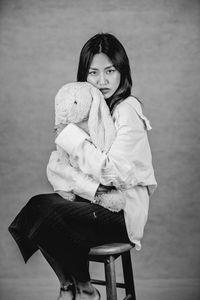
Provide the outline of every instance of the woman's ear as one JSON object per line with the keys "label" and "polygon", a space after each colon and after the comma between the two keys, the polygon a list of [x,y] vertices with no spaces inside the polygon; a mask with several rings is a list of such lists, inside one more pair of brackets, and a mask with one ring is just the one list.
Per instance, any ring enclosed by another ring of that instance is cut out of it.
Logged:
{"label": "woman's ear", "polygon": [[115,129],[113,121],[108,107],[105,101],[103,94],[96,88],[92,86],[91,85],[91,89],[90,89],[92,97],[92,102],[89,115],[88,124],[89,133],[92,141],[95,146],[99,148],[103,151],[108,151],[110,147],[111,146],[115,136]]}

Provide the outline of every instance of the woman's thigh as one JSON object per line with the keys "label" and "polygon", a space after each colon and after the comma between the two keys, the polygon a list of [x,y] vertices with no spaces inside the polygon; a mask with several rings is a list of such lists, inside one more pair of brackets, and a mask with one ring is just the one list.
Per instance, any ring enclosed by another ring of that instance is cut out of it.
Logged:
{"label": "woman's thigh", "polygon": [[[39,229],[42,228],[47,230],[49,227],[49,230],[53,229],[63,233],[64,238],[70,235],[74,240],[81,241],[81,240],[88,245],[100,244],[108,242],[113,242],[128,241],[128,238],[124,219],[124,215],[122,211],[117,213],[109,211],[109,210],[96,204],[91,203],[88,201],[79,197],[76,198],[76,201],[68,201],[56,194],[46,194],[35,196],[31,205],[40,207],[45,215],[42,223]],[[41,210],[39,214],[41,218]]]}

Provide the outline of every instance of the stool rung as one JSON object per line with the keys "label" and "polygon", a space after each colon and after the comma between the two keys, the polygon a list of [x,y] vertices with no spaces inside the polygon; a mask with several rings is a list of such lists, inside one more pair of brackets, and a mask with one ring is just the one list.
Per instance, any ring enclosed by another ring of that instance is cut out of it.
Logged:
{"label": "stool rung", "polygon": [[[102,285],[106,285],[106,282],[102,280],[91,279],[91,281],[93,284]],[[121,288],[125,288],[125,283],[121,283],[117,282],[116,285],[117,287]]]}

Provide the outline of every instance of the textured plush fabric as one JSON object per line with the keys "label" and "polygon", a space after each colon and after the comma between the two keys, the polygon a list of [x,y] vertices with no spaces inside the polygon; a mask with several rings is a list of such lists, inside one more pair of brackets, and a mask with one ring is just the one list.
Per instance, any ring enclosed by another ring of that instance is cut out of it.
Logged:
{"label": "textured plush fabric", "polygon": [[109,109],[107,105],[101,92],[91,84],[87,82],[70,82],[72,83],[65,84],[58,92],[55,98],[55,126],[62,124],[77,123],[86,120],[88,121],[88,132],[93,144],[97,147],[103,151],[108,151],[115,137],[115,129],[110,113]]}

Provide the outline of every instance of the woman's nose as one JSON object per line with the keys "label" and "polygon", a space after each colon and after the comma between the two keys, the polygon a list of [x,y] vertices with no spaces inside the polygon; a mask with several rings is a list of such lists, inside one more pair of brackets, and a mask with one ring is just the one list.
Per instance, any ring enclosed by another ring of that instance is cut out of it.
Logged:
{"label": "woman's nose", "polygon": [[99,85],[102,86],[108,83],[108,81],[105,74],[103,73],[99,75],[98,82]]}

